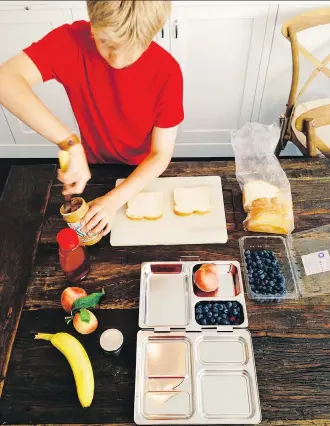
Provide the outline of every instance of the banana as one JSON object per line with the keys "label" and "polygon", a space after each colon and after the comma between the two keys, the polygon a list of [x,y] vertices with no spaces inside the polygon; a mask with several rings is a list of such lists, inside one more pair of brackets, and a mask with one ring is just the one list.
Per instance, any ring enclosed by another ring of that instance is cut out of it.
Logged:
{"label": "banana", "polygon": [[87,352],[78,340],[70,334],[61,332],[61,333],[52,334],[38,333],[35,337],[35,339],[41,339],[50,341],[53,345],[56,348],[66,357],[72,369],[76,383],[78,398],[83,408],[89,407],[92,402],[94,394],[94,376],[91,364]]}

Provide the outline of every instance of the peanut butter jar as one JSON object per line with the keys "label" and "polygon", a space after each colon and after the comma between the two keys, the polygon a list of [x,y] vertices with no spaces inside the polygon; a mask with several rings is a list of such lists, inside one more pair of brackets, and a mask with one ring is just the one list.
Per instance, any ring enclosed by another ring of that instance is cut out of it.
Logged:
{"label": "peanut butter jar", "polygon": [[76,197],[71,199],[71,211],[65,213],[64,205],[61,206],[60,211],[63,218],[66,222],[69,227],[77,232],[80,242],[86,246],[91,246],[99,242],[102,238],[102,234],[88,235],[80,230],[81,226],[82,228],[81,222],[84,217],[89,209],[89,206],[82,197]]}

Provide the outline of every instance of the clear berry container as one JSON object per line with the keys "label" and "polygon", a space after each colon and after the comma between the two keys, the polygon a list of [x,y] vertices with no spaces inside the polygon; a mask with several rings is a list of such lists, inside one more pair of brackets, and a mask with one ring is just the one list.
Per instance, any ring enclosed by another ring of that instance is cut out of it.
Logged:
{"label": "clear berry container", "polygon": [[240,239],[239,243],[242,261],[243,271],[246,287],[247,294],[249,298],[259,303],[276,302],[281,302],[285,299],[295,299],[300,296],[296,266],[293,255],[289,247],[287,239],[280,236],[248,236]]}

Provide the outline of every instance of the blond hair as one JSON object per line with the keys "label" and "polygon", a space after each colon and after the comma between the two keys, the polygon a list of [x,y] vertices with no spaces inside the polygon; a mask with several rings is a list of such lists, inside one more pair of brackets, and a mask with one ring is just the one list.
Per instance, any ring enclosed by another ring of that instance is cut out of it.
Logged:
{"label": "blond hair", "polygon": [[101,30],[107,37],[110,41],[114,41],[122,45],[126,48],[136,44],[141,48],[145,49],[151,42],[154,37],[162,28],[165,24],[171,12],[171,0],[87,0],[87,4],[88,14],[94,31],[97,32]]}

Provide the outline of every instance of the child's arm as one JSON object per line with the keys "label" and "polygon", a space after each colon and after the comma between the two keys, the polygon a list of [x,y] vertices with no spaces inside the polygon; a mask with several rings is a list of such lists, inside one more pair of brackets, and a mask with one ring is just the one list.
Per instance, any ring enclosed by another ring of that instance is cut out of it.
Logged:
{"label": "child's arm", "polygon": [[81,230],[87,232],[94,228],[92,233],[97,233],[104,229],[105,236],[110,230],[117,210],[121,207],[138,192],[140,191],[156,178],[164,172],[170,162],[173,153],[178,126],[165,129],[155,127],[152,133],[152,141],[150,154],[131,174],[122,184],[114,189],[104,196],[93,201],[89,210],[84,219],[86,226]]}
{"label": "child's arm", "polygon": [[[32,90],[33,86],[43,81],[40,71],[29,57],[25,53],[21,53],[6,62],[0,67],[0,103],[7,109],[35,131],[53,143],[57,144],[73,134],[43,103]],[[59,172],[59,177],[62,182],[67,184],[71,193],[81,193],[90,177],[90,173],[83,147],[79,144],[70,148],[71,161],[68,171],[64,173]]]}

